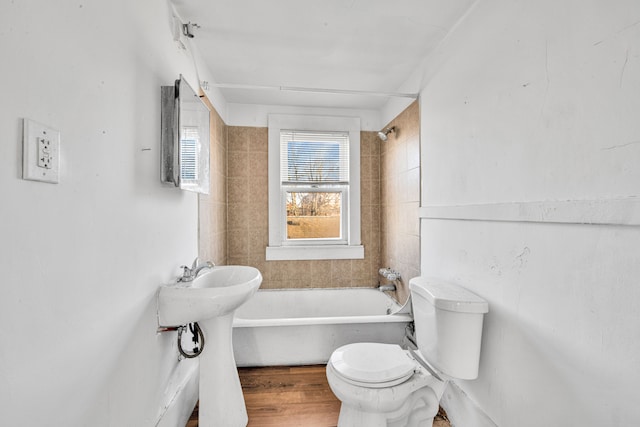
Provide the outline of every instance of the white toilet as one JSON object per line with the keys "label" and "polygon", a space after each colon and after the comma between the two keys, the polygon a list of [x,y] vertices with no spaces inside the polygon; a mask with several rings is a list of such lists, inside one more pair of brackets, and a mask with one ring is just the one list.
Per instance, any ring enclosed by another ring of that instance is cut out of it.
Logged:
{"label": "white toilet", "polygon": [[436,279],[418,277],[410,280],[410,286],[415,324],[415,333],[418,351],[406,350],[397,345],[373,343],[359,343],[345,345],[334,351],[327,366],[327,378],[332,391],[342,403],[337,427],[403,427],[432,426],[447,380],[454,378],[470,380],[477,378],[484,312],[488,312],[488,303],[480,297],[457,285]]}

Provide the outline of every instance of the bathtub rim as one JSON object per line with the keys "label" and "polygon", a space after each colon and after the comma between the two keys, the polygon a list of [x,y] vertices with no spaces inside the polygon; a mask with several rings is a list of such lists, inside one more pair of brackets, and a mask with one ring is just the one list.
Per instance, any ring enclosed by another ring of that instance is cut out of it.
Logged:
{"label": "bathtub rim", "polygon": [[342,287],[340,288],[286,288],[258,289],[257,293],[283,292],[326,291],[337,291],[346,290],[355,291],[380,292],[393,303],[397,308],[396,310],[386,314],[343,316],[305,317],[283,318],[270,318],[264,319],[246,318],[238,317],[237,312],[233,322],[233,328],[239,328],[285,326],[321,325],[340,324],[360,324],[383,323],[402,323],[413,322],[413,317],[411,307],[411,297],[402,305],[385,292],[380,291],[375,287]]}
{"label": "bathtub rim", "polygon": [[408,314],[388,314],[386,315],[350,316],[321,317],[291,318],[255,319],[234,318],[233,327],[236,328],[282,326],[326,325],[337,324],[359,324],[382,323],[405,323],[413,321],[413,317]]}

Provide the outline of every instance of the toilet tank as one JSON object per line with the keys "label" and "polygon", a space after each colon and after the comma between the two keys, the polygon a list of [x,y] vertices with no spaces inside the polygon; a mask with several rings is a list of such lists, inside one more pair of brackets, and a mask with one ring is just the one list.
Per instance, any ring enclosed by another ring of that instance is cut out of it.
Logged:
{"label": "toilet tank", "polygon": [[422,277],[417,277],[410,280],[410,286],[415,324],[415,335],[419,351],[431,366],[447,376],[462,379],[476,379],[478,371],[484,313],[488,313],[488,303],[477,295],[458,285],[438,279]]}

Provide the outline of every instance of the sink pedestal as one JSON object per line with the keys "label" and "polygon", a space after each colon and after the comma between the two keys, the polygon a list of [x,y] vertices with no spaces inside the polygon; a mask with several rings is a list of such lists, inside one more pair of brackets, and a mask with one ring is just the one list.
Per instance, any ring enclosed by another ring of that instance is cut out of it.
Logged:
{"label": "sink pedestal", "polygon": [[241,386],[233,353],[232,340],[232,327],[234,311],[226,315],[205,320],[198,322],[203,332],[205,339],[204,351],[200,354],[199,395],[199,427],[245,427],[248,422],[248,418]]}

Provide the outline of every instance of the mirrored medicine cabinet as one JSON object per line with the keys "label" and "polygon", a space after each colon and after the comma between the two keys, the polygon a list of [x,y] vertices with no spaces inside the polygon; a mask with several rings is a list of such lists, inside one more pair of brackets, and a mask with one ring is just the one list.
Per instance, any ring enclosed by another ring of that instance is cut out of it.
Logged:
{"label": "mirrored medicine cabinet", "polygon": [[209,175],[210,112],[207,106],[181,74],[173,86],[161,86],[161,181],[167,184],[171,184],[181,189],[200,193],[209,194]]}

